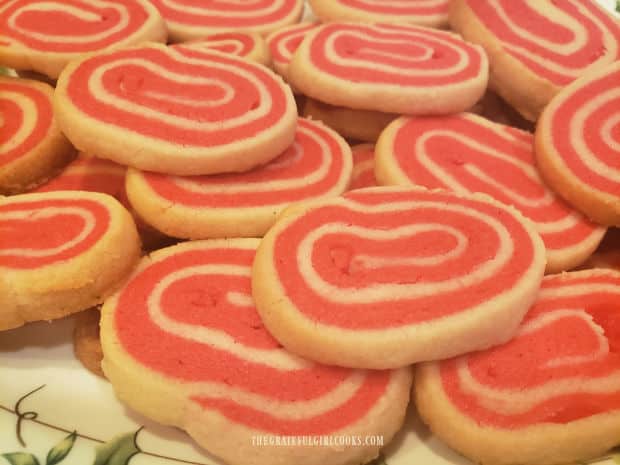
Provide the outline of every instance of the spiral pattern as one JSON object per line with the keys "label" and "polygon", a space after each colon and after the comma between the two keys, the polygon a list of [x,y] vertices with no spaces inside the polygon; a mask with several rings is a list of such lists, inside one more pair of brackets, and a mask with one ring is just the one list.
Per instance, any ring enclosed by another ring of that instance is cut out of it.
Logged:
{"label": "spiral pattern", "polygon": [[272,261],[283,293],[293,303],[300,314],[316,323],[354,330],[391,328],[428,322],[475,309],[486,302],[501,296],[524,280],[540,273],[542,247],[539,238],[528,229],[516,213],[486,198],[462,197],[445,192],[416,189],[371,188],[346,193],[344,198],[324,201],[283,223],[270,233],[273,243]]}
{"label": "spiral pattern", "polygon": [[320,23],[316,22],[304,22],[276,30],[267,37],[267,43],[270,49],[275,70],[284,77],[288,79],[288,67],[293,55],[308,32],[318,27]]}
{"label": "spiral pattern", "polygon": [[0,50],[6,47],[19,49],[21,53],[28,54],[34,52],[57,53],[83,53],[102,49],[115,44],[130,43],[134,37],[144,39],[145,32],[159,17],[154,7],[145,0],[9,0],[0,5]]}
{"label": "spiral pattern", "polygon": [[375,160],[375,146],[371,144],[363,144],[352,147],[353,161],[354,162],[352,178],[349,188],[349,190],[377,186],[374,172]]}
{"label": "spiral pattern", "polygon": [[[370,372],[317,365],[292,355],[282,348],[263,326],[253,303],[250,284],[251,267],[258,239],[226,241],[198,241],[158,251],[145,261],[113,302],[103,306],[104,322],[110,317],[110,325],[104,324],[103,331],[111,327],[125,354],[141,367],[145,367],[167,380],[184,393],[188,402],[198,403],[206,410],[217,411],[231,422],[274,434],[328,434],[363,419],[396,381],[395,372]],[[106,358],[114,355],[105,352]]]}
{"label": "spiral pattern", "polygon": [[614,303],[620,296],[620,273],[612,271],[585,271],[545,277],[538,300],[528,313],[515,338],[506,344],[493,349],[444,362],[438,365],[438,374],[441,378],[441,387],[449,399],[459,411],[479,424],[512,430],[544,423],[562,424],[600,413],[620,409],[620,366],[617,353],[620,346],[620,313]]}
{"label": "spiral pattern", "polygon": [[534,222],[546,246],[548,262],[547,269],[553,271],[572,268],[587,258],[603,238],[606,229],[593,224],[554,194],[543,182],[536,167],[533,150],[533,136],[529,133],[491,122],[475,115],[466,113],[447,117],[401,118],[388,128],[383,134],[377,150],[377,162],[380,167],[380,181],[385,184],[412,184],[432,188],[443,188],[462,193],[483,192],[507,205],[513,205]]}
{"label": "spiral pattern", "polygon": [[455,35],[447,32],[402,25],[371,25],[337,23],[323,26],[306,44],[302,49],[302,56],[307,55],[313,66],[330,77],[348,80],[354,78],[356,82],[374,84],[378,86],[385,84],[430,87],[461,83],[465,81],[478,78],[483,74],[486,62],[484,53],[474,46],[467,44]]}
{"label": "spiral pattern", "polygon": [[576,82],[563,90],[544,111],[536,132],[537,154],[543,173],[552,187],[588,214],[592,206],[581,206],[579,196],[572,195],[562,183],[568,182],[582,189],[594,198],[593,202],[604,207],[614,203],[616,207],[620,202],[620,92],[618,85],[620,78],[620,61]]}
{"label": "spiral pattern", "polygon": [[[183,174],[197,174],[246,169],[274,158],[292,142],[295,130],[296,110],[292,94],[275,74],[261,66],[223,53],[153,45],[96,55],[72,65],[63,73],[58,84],[56,97],[63,110],[57,117],[69,138],[84,140],[86,131],[94,140],[106,135],[120,138],[134,150],[124,150],[121,154],[101,143],[97,148],[80,147],[99,156],[139,168]],[[162,166],[157,159],[138,156],[150,150],[178,163],[174,166]],[[84,126],[84,117],[91,123]],[[226,164],[238,164],[231,168]]]}
{"label": "spiral pattern", "polygon": [[561,2],[496,0],[465,0],[467,5],[483,25],[499,40],[506,51],[537,75],[559,86],[564,86],[583,74],[585,70],[595,65],[600,66],[620,59],[620,26],[616,20],[592,0],[566,0]]}
{"label": "spiral pattern", "polygon": [[16,269],[33,269],[74,258],[92,248],[108,230],[111,219],[111,214],[107,206],[94,198],[90,198],[85,194],[76,199],[71,193],[62,193],[47,196],[28,194],[4,198],[0,202],[0,231],[2,231],[2,241],[0,245],[0,267]]}
{"label": "spiral pattern", "polygon": [[280,27],[297,22],[303,13],[304,0],[252,0],[240,2],[236,0],[214,0],[207,2],[200,0],[152,0],[166,21],[171,37],[177,41],[199,38],[218,32],[231,31],[249,31],[266,34]]}
{"label": "spiral pattern", "polygon": [[425,26],[442,26],[447,24],[448,18],[449,0],[337,0],[310,0],[311,5],[319,17],[325,20],[344,20],[374,22],[390,22],[407,23]]}
{"label": "spiral pattern", "polygon": [[26,156],[38,147],[48,135],[52,127],[53,113],[51,99],[52,89],[47,93],[42,90],[40,86],[34,85],[30,82],[5,77],[0,79],[0,169],[21,158]]}
{"label": "spiral pattern", "polygon": [[[177,50],[182,52],[183,50],[196,51],[204,50],[208,52],[212,50],[241,57],[252,60],[265,65],[269,65],[270,57],[265,40],[259,35],[254,33],[232,32],[222,32],[222,33],[210,35],[204,39],[187,42],[173,46]],[[189,54],[190,58],[193,55]]]}

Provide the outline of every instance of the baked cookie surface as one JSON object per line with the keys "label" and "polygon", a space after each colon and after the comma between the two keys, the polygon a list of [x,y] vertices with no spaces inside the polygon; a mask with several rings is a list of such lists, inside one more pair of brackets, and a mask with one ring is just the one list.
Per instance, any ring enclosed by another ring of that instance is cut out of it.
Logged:
{"label": "baked cookie surface", "polygon": [[253,267],[252,288],[257,308],[266,326],[285,347],[295,353],[325,363],[352,367],[381,368],[403,366],[420,361],[444,358],[504,342],[511,337],[536,295],[545,267],[545,246],[531,223],[515,210],[480,194],[464,196],[445,191],[398,187],[380,187],[350,191],[341,197],[297,205],[285,210],[261,242]]}

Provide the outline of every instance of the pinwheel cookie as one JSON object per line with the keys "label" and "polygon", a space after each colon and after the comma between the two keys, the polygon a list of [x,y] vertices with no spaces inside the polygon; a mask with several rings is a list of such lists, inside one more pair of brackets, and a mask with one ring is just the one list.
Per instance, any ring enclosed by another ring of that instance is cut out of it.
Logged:
{"label": "pinwheel cookie", "polygon": [[271,53],[264,38],[257,33],[243,32],[221,32],[223,33],[214,34],[202,39],[184,43],[173,46],[178,50],[182,50],[186,49],[199,51],[204,50],[210,51],[213,50],[242,57],[266,66],[271,66]]}
{"label": "pinwheel cookie", "polygon": [[330,23],[309,32],[293,56],[289,69],[289,79],[293,86],[308,96],[329,104],[351,108],[403,114],[442,114],[463,111],[471,107],[483,94],[487,86],[488,66],[486,55],[481,47],[467,43],[453,33],[408,25],[378,24]]}
{"label": "pinwheel cookie", "polygon": [[514,339],[502,346],[438,363],[420,364],[415,373],[416,405],[423,419],[442,440],[477,463],[550,465],[581,462],[601,455],[620,442],[620,358],[618,354],[620,343],[620,311],[616,303],[620,297],[620,272],[606,270],[565,273],[545,278],[537,301],[529,312]]}
{"label": "pinwheel cookie", "polygon": [[304,447],[291,441],[290,446],[256,444],[256,437],[279,436],[283,441],[304,435],[310,440],[345,435],[382,435],[387,444],[402,424],[409,397],[411,373],[409,368],[391,371],[361,371],[318,365],[290,354],[266,331],[253,304],[250,279],[257,238],[190,242],[154,252],[143,260],[124,288],[106,302],[102,310],[101,333],[103,352],[103,369],[119,397],[131,407],[155,421],[184,428],[203,448],[230,464],[294,464],[317,465],[362,464],[378,456],[378,446],[346,447],[326,442]]}
{"label": "pinwheel cookie", "polygon": [[264,35],[284,26],[298,22],[302,15],[304,6],[304,0],[254,0],[250,1],[228,0],[218,0],[205,2],[204,0],[150,0],[158,8],[165,20],[169,31],[170,39],[174,42],[182,42],[193,39],[201,39],[214,33],[235,31],[254,32]]}
{"label": "pinwheel cookie", "polygon": [[59,79],[55,95],[55,108],[59,123],[67,136],[80,150],[136,168],[181,175],[206,174],[246,170],[275,158],[293,142],[297,119],[295,103],[292,93],[279,77],[265,67],[234,56],[213,51],[152,45],[103,53],[70,64]]}
{"label": "pinwheel cookie", "polygon": [[404,1],[392,0],[308,0],[317,17],[326,22],[331,21],[352,21],[370,23],[380,22],[391,23],[404,23],[432,27],[445,27],[448,23],[449,0],[410,0]]}
{"label": "pinwheel cookie", "polygon": [[376,175],[380,185],[419,185],[429,188],[443,188],[462,193],[483,192],[508,205],[513,205],[534,222],[547,250],[547,272],[557,272],[573,268],[585,261],[595,250],[605,234],[605,229],[593,223],[566,203],[544,184],[537,170],[533,150],[533,137],[531,133],[491,122],[474,114],[465,113],[453,116],[433,117],[401,118],[388,127],[381,136],[376,148]]}
{"label": "pinwheel cookie", "polygon": [[320,23],[316,22],[304,22],[279,29],[270,34],[266,40],[272,56],[274,69],[279,74],[288,82],[288,69],[293,55],[308,32],[317,28]]}
{"label": "pinwheel cookie", "polygon": [[620,23],[593,0],[531,1],[497,0],[453,0],[451,4],[450,21],[452,28],[463,36],[465,40],[482,45],[488,54],[491,65],[490,86],[529,120],[535,121],[545,106],[559,90],[589,70],[603,66],[620,59]]}
{"label": "pinwheel cookie", "polygon": [[157,10],[148,0],[109,0],[105,2],[94,2],[90,0],[13,0],[4,3],[0,9],[0,64],[11,68],[37,71],[55,79],[69,62],[88,53],[142,43],[146,41],[166,42],[167,33],[165,24]]}
{"label": "pinwheel cookie", "polygon": [[0,136],[0,194],[8,194],[21,192],[52,175],[75,156],[75,150],[59,129],[53,114],[52,101],[53,87],[36,81],[0,76],[0,125],[2,129]]}
{"label": "pinwheel cookie", "polygon": [[339,195],[346,190],[352,174],[352,160],[350,148],[340,136],[322,124],[309,120],[299,119],[295,142],[274,161],[248,172],[237,174],[183,177],[129,170],[127,178],[127,192],[132,205],[142,218],[157,229],[171,236],[183,238],[260,237],[273,225],[279,212],[293,202]]}
{"label": "pinwheel cookie", "polygon": [[307,98],[304,105],[304,116],[312,118],[323,122],[343,136],[349,139],[374,143],[388,124],[399,116],[392,113],[386,113],[369,110],[356,110],[344,107],[330,105],[311,98]]}
{"label": "pinwheel cookie", "polygon": [[101,303],[130,272],[140,256],[140,243],[133,220],[127,211],[112,197],[98,193],[61,191],[53,193],[25,194],[0,199],[0,229],[2,236],[0,243],[0,330],[21,326],[26,322],[59,318]]}
{"label": "pinwheel cookie", "polygon": [[604,225],[620,225],[620,60],[612,65],[587,75],[565,88],[549,105],[542,114],[536,129],[536,155],[538,166],[547,183],[566,200],[593,220]]}
{"label": "pinwheel cookie", "polygon": [[371,144],[361,144],[352,147],[353,161],[353,173],[350,185],[348,190],[377,186],[374,170],[375,146]]}
{"label": "pinwheel cookie", "polygon": [[252,285],[257,308],[267,328],[290,351],[323,363],[353,367],[376,368],[398,367],[421,361],[445,358],[502,343],[512,336],[537,293],[545,266],[544,246],[533,225],[515,210],[480,194],[463,196],[445,191],[431,191],[419,188],[391,188],[381,187],[350,191],[342,197],[294,206],[284,212],[262,241],[254,263]]}
{"label": "pinwheel cookie", "polygon": [[99,326],[100,318],[100,312],[98,308],[94,308],[78,313],[75,317],[75,324],[73,336],[74,352],[77,359],[81,362],[83,366],[96,375],[103,377],[104,375],[101,366],[101,362],[103,355],[100,340],[100,330]]}
{"label": "pinwheel cookie", "polygon": [[125,191],[125,181],[126,167],[122,166],[110,161],[86,155],[82,153],[53,178],[31,192],[77,191],[99,192],[113,196],[126,208],[132,213],[141,239],[143,249],[150,250],[170,245],[175,242],[172,238],[167,237],[144,222],[132,209]]}

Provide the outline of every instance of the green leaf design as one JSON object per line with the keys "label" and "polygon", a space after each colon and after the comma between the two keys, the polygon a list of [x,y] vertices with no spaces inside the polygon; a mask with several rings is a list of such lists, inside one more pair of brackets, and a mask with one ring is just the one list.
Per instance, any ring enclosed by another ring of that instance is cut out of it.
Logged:
{"label": "green leaf design", "polygon": [[58,463],[64,459],[68,454],[71,450],[75,442],[77,435],[75,431],[69,435],[62,440],[57,444],[48,452],[46,460],[46,465],[54,465]]}
{"label": "green leaf design", "polygon": [[0,68],[0,75],[9,75],[9,70],[7,68],[1,67]]}
{"label": "green leaf design", "polygon": [[119,436],[96,448],[96,456],[93,465],[127,465],[132,457],[140,452],[141,452],[136,443],[137,434],[140,430],[135,433],[127,433]]}
{"label": "green leaf design", "polygon": [[15,453],[7,453],[0,455],[0,456],[5,458],[12,465],[39,465],[39,462],[35,456],[31,454],[23,452],[17,452]]}
{"label": "green leaf design", "polygon": [[616,3],[616,11],[620,13],[620,0],[617,0]]}

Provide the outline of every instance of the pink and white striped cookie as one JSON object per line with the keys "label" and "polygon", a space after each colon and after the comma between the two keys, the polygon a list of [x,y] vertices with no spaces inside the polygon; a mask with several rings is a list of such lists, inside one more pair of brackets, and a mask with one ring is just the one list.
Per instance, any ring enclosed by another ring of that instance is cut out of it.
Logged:
{"label": "pink and white striped cookie", "polygon": [[450,9],[450,22],[453,29],[461,34],[465,40],[482,45],[488,54],[491,65],[490,86],[526,118],[534,122],[552,97],[562,88],[588,71],[599,68],[620,59],[620,25],[616,19],[593,0],[531,1],[497,0],[452,0]]}
{"label": "pink and white striped cookie", "polygon": [[[120,399],[139,412],[156,421],[185,429],[199,445],[231,465],[247,464],[250,456],[252,464],[297,463],[316,465],[362,464],[376,457],[380,446],[363,444],[358,447],[329,444],[336,436],[380,435],[387,444],[402,424],[411,388],[411,370],[377,371],[352,370],[315,364],[288,353],[265,329],[254,306],[251,294],[251,268],[258,242],[257,238],[189,242],[157,251],[145,258],[122,290],[106,301],[102,309],[101,334],[104,358],[101,366]],[[292,440],[289,447],[257,442],[256,438],[270,435]],[[308,443],[301,445],[292,442],[301,435],[308,437]],[[313,442],[320,436],[326,441],[320,445]]]}
{"label": "pink and white striped cookie", "polygon": [[140,169],[179,175],[190,175],[245,171],[275,158],[293,142],[297,120],[295,101],[290,90],[275,73],[262,66],[234,56],[212,51],[183,49],[153,44],[140,47],[98,54],[69,65],[59,79],[55,96],[55,109],[59,123],[68,138],[82,151]]}
{"label": "pink and white striped cookie", "polygon": [[163,20],[155,7],[148,0],[111,0],[101,1],[79,0],[6,0],[0,6],[0,65],[22,70],[30,70],[45,74],[49,77],[55,79],[69,62],[89,53],[142,43],[146,41],[165,42],[167,37],[167,31]]}
{"label": "pink and white striped cookie", "polygon": [[273,66],[276,72],[279,74],[288,82],[288,69],[293,55],[307,34],[318,27],[321,23],[309,21],[296,24],[278,29],[267,36],[266,40],[270,50],[273,61]]}
{"label": "pink and white striped cookie", "polygon": [[1,76],[0,84],[0,194],[19,193],[40,182],[70,161],[75,155],[75,150],[61,132],[54,117],[52,105],[53,87],[36,81]]}
{"label": "pink and white striped cookie", "polygon": [[585,261],[595,250],[605,234],[605,229],[593,223],[566,203],[544,184],[536,167],[532,134],[507,126],[494,123],[471,113],[463,113],[458,115],[439,117],[399,118],[383,132],[376,149],[376,175],[381,185],[419,185],[429,188],[443,188],[462,193],[483,192],[508,205],[512,205],[533,221],[545,244],[547,252],[547,272],[552,273],[574,268]]}
{"label": "pink and white striped cookie", "polygon": [[349,190],[351,190],[368,187],[373,187],[378,185],[374,174],[375,156],[375,146],[371,144],[361,144],[352,147],[353,161],[353,172]]}
{"label": "pink and white striped cookie", "polygon": [[620,272],[608,270],[590,270],[549,276],[544,279],[538,299],[527,315],[513,340],[499,347],[441,362],[419,365],[415,374],[416,405],[423,419],[442,440],[477,463],[550,465],[580,462],[602,455],[620,442],[620,310],[616,303],[620,298]]}
{"label": "pink and white striped cookie", "polygon": [[314,13],[324,22],[335,21],[350,21],[370,23],[378,22],[393,23],[403,23],[431,27],[446,27],[448,23],[449,0],[334,0],[308,0]]}
{"label": "pink and white striped cookie", "polygon": [[268,46],[264,38],[260,35],[256,33],[246,32],[224,32],[211,35],[203,39],[195,40],[172,46],[177,50],[195,50],[218,51],[248,59],[266,66],[271,66],[271,54]]}
{"label": "pink and white striped cookie", "polygon": [[61,191],[63,192],[26,194],[0,198],[0,308],[0,330],[14,328],[31,321],[55,319],[100,304],[130,272],[140,257],[140,242],[134,222],[126,209],[110,196],[98,193]]}
{"label": "pink and white striped cookie", "polygon": [[351,108],[403,114],[442,114],[463,111],[471,107],[483,95],[487,85],[488,73],[488,61],[481,47],[469,44],[453,33],[409,25],[381,24],[328,23],[309,33],[294,54],[289,67],[289,78],[291,83],[304,94],[329,104]]}
{"label": "pink and white striped cookie", "polygon": [[252,285],[257,308],[267,328],[290,351],[320,362],[349,367],[384,368],[403,366],[421,361],[440,359],[502,343],[511,338],[536,295],[546,266],[544,245],[533,225],[517,211],[481,194],[465,196],[444,191],[397,187],[377,187],[348,192],[343,197],[295,206],[283,213],[261,243],[254,263]]}
{"label": "pink and white striped cookie", "polygon": [[620,225],[620,61],[609,66],[588,74],[565,88],[549,105],[542,114],[537,126],[535,143],[537,163],[546,182],[571,204],[593,220],[604,225]]}
{"label": "pink and white striped cookie", "polygon": [[344,192],[349,184],[352,172],[352,162],[351,149],[339,135],[320,123],[304,119],[299,119],[294,143],[274,161],[246,173],[204,176],[180,177],[134,170],[129,170],[127,178],[127,192],[131,203],[141,218],[160,231],[175,237],[197,239],[225,237],[262,237],[274,223],[278,214],[291,203],[307,200],[336,196]]}
{"label": "pink and white striped cookie", "polygon": [[211,0],[207,2],[203,0],[151,0],[165,19],[169,32],[170,39],[174,42],[181,42],[193,39],[200,39],[211,34],[231,31],[254,32],[264,35],[284,26],[297,23],[303,14],[304,0],[253,0],[249,1],[229,0]]}

